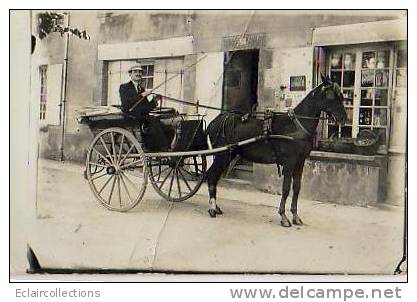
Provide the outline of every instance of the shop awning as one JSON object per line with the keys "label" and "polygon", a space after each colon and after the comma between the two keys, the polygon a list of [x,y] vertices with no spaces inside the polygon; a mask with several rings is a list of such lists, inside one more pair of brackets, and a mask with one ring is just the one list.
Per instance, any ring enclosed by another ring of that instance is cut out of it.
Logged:
{"label": "shop awning", "polygon": [[406,19],[397,19],[393,20],[388,20],[372,22],[323,27],[313,28],[312,45],[315,46],[321,46],[340,45],[379,42],[398,41],[407,40],[407,23]]}

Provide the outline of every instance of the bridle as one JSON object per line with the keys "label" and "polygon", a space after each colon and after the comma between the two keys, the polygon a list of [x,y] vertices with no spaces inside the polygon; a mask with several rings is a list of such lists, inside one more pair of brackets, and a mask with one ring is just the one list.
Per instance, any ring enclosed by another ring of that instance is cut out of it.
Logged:
{"label": "bridle", "polygon": [[[310,137],[314,136],[312,135],[314,134],[307,130],[301,122],[300,119],[317,120],[326,120],[329,118],[325,117],[313,117],[301,115],[295,113],[293,108],[290,108],[286,114],[287,114],[289,118],[296,126],[296,127],[309,137]],[[334,83],[331,84],[327,86],[323,86],[321,87],[326,89],[332,87],[334,87]],[[313,96],[315,92],[315,90],[313,90]],[[319,86],[315,88],[317,89],[321,86]]]}
{"label": "bridle", "polygon": [[313,120],[320,120],[320,117],[304,117],[296,115],[293,108],[290,108],[288,111],[288,116],[293,122],[296,126],[299,129],[303,132],[309,137],[311,137],[313,134],[304,127],[299,118],[307,118]]}

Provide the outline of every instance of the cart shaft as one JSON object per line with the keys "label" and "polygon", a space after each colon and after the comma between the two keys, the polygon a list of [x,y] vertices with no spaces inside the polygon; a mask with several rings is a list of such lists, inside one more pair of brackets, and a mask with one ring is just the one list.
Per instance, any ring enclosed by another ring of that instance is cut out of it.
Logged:
{"label": "cart shaft", "polygon": [[257,136],[252,138],[237,142],[237,143],[215,148],[204,150],[187,151],[175,152],[153,152],[145,153],[145,157],[149,158],[152,157],[180,157],[184,156],[186,157],[190,156],[203,155],[212,155],[229,150],[233,148],[239,147],[253,143],[267,138],[272,139],[281,139],[294,140],[294,138],[289,136],[283,135],[270,135],[267,137],[263,135]]}

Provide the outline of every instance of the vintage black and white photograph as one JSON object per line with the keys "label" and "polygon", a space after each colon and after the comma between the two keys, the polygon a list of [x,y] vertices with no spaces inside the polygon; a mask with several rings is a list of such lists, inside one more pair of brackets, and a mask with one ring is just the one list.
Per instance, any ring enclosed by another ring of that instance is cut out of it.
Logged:
{"label": "vintage black and white photograph", "polygon": [[196,274],[256,274],[407,275],[406,187],[407,135],[407,10],[28,10],[11,13],[11,27],[21,27],[27,34],[14,38],[22,44],[11,43],[11,56],[17,44],[27,48],[27,60],[21,71],[27,71],[28,82],[14,82],[27,97],[20,103],[30,108],[29,127],[30,138],[29,173],[34,184],[28,198],[11,205],[11,276],[30,275],[34,278],[40,273],[101,273],[106,272]]}

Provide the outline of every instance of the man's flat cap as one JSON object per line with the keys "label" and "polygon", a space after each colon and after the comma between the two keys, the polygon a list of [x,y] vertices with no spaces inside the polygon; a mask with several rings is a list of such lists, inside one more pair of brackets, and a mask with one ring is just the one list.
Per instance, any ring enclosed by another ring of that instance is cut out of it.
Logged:
{"label": "man's flat cap", "polygon": [[139,65],[133,65],[135,66],[131,66],[128,70],[129,74],[130,73],[134,70],[138,70],[143,71],[143,68]]}

